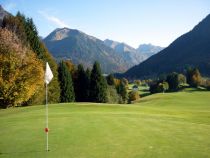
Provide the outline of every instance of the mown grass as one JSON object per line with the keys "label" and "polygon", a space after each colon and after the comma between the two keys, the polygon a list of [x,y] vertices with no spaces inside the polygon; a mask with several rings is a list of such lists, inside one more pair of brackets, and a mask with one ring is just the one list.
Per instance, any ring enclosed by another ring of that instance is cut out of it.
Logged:
{"label": "mown grass", "polygon": [[35,106],[19,108],[13,108],[4,110],[0,110],[0,157],[60,157],[87,158],[153,158],[185,158],[189,157],[198,158],[206,158],[210,157],[210,92],[200,91],[182,91],[184,92],[174,93],[156,94],[142,98],[137,104],[125,105],[82,103],[62,104],[49,105],[49,128],[50,126],[49,138],[50,152],[45,152],[45,135],[44,131],[45,123],[45,106]]}

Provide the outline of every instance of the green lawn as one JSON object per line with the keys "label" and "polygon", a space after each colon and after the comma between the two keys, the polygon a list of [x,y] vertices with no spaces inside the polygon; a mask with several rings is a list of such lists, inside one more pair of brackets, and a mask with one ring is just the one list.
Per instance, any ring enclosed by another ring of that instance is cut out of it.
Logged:
{"label": "green lawn", "polygon": [[142,98],[140,102],[132,105],[122,105],[100,104],[85,103],[63,104],[49,105],[49,124],[50,128],[49,137],[50,150],[47,154],[45,150],[45,135],[44,131],[45,123],[45,106],[35,106],[19,108],[13,108],[4,110],[0,110],[0,157],[27,157],[32,158],[51,157],[62,158],[60,157],[79,158],[170,158],[206,158],[210,157],[210,92],[200,91],[201,92],[189,91],[184,92],[152,95]]}

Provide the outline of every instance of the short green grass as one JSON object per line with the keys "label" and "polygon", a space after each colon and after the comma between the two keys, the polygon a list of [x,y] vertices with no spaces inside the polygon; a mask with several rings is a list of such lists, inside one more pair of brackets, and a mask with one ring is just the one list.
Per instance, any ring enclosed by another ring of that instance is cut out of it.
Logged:
{"label": "short green grass", "polygon": [[45,106],[36,106],[17,108],[12,108],[4,110],[0,110],[0,157],[28,157],[32,158],[53,157],[60,158],[64,157],[79,158],[206,158],[210,157],[210,92],[183,91],[185,92],[158,94],[152,95],[142,98],[137,104],[123,105],[81,103],[63,104],[49,105],[49,125],[50,129],[49,136],[49,140],[50,152],[45,152],[45,135],[44,131],[45,123]]}

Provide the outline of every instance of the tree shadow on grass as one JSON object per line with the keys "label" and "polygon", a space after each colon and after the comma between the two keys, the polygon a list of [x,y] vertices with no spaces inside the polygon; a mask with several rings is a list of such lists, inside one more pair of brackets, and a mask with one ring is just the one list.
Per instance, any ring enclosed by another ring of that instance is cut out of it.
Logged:
{"label": "tree shadow on grass", "polygon": [[202,87],[197,87],[199,88],[195,88],[189,89],[185,92],[191,92],[189,93],[194,92],[204,92],[209,91],[207,89]]}
{"label": "tree shadow on grass", "polygon": [[23,151],[11,152],[0,152],[0,156],[3,155],[7,155],[20,154],[34,153],[42,153],[46,151],[43,150],[31,150],[27,151]]}
{"label": "tree shadow on grass", "polygon": [[140,94],[141,98],[151,95],[151,93],[149,92],[145,93]]}

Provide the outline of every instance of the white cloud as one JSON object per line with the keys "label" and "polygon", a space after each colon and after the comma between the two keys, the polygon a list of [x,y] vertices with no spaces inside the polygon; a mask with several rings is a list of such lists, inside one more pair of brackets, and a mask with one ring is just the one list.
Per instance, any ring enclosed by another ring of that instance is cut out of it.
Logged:
{"label": "white cloud", "polygon": [[58,26],[59,27],[69,27],[69,25],[67,24],[62,20],[54,16],[50,15],[47,13],[43,11],[38,11],[38,13],[44,17],[46,19],[52,23]]}
{"label": "white cloud", "polygon": [[11,11],[16,8],[17,4],[16,6],[16,3],[12,2],[8,2],[8,3],[3,4],[3,8],[7,11]]}

